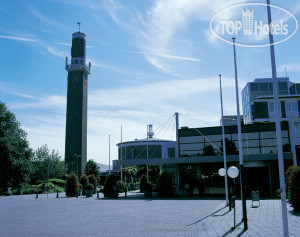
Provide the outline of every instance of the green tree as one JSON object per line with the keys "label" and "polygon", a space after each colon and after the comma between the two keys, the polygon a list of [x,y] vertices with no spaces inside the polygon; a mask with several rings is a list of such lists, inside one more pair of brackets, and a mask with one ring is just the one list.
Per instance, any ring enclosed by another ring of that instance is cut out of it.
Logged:
{"label": "green tree", "polygon": [[88,161],[85,166],[84,173],[89,176],[90,175],[96,175],[94,176],[98,178],[99,176],[99,172],[100,170],[96,162],[92,159],[88,160]]}
{"label": "green tree", "polygon": [[103,193],[105,198],[115,198],[116,194],[118,197],[118,192],[113,189],[114,186],[118,187],[117,186],[117,177],[112,173],[108,174],[107,173],[106,179],[104,185]]}
{"label": "green tree", "polygon": [[74,197],[76,196],[76,192],[80,191],[79,190],[79,186],[78,177],[74,174],[70,174],[67,179],[66,184],[66,196],[69,197]]}
{"label": "green tree", "polygon": [[16,119],[14,114],[9,111],[4,103],[0,101],[0,190],[6,191],[7,187],[29,182],[30,178],[31,166],[30,159],[32,155],[32,151],[29,147],[28,141],[26,139],[26,134],[20,127],[20,123]]}
{"label": "green tree", "polygon": [[[150,182],[155,183],[158,178],[160,173],[161,173],[161,168],[157,165],[149,165],[148,168],[148,173],[149,177],[148,177]],[[142,165],[138,168],[136,176],[138,177],[142,177],[143,175],[147,175],[147,167],[146,165]]]}
{"label": "green tree", "polygon": [[212,145],[207,145],[209,146],[205,146],[203,149],[203,156],[215,156],[216,154]]}
{"label": "green tree", "polygon": [[[229,140],[226,138],[225,138],[226,154],[229,155],[234,155],[238,154],[238,150],[234,141],[233,140]],[[223,151],[223,139],[221,139],[221,143],[222,145],[220,147],[220,151],[224,152]]]}
{"label": "green tree", "polygon": [[67,168],[64,161],[62,161],[61,157],[58,152],[59,151],[52,150],[51,152],[46,144],[37,149],[34,153],[32,160],[33,167],[33,171],[31,177],[33,181],[42,180],[46,180],[48,177],[48,167],[49,169],[49,178],[60,178],[64,177],[67,173]]}
{"label": "green tree", "polygon": [[162,172],[159,177],[157,183],[157,188],[158,196],[164,198],[168,197],[172,197],[173,196],[175,191],[174,190],[172,178],[172,174],[168,172]]}

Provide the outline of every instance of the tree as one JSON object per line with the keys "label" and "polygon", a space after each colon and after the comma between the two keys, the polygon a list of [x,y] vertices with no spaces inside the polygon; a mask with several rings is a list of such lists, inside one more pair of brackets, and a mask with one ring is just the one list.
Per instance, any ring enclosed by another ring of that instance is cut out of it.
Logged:
{"label": "tree", "polygon": [[[229,140],[226,138],[225,138],[226,154],[229,155],[234,155],[238,154],[238,150],[234,141],[233,140]],[[221,144],[220,149],[223,153],[223,141],[221,138],[221,142],[222,146]]]}
{"label": "tree", "polygon": [[[157,165],[149,165],[148,168],[149,181],[153,182],[152,183],[156,182],[157,178],[158,180],[159,175],[161,172],[161,168]],[[142,175],[147,175],[147,166],[145,165],[141,165],[138,170],[137,173],[137,177],[142,177]]]}
{"label": "tree", "polygon": [[74,174],[72,174],[68,176],[66,184],[66,196],[69,197],[74,197],[76,196],[76,192],[80,191],[79,190],[79,186],[78,177]]}
{"label": "tree", "polygon": [[84,173],[88,175],[88,176],[93,174],[94,175],[95,175],[98,179],[100,170],[96,162],[92,159],[91,159],[89,160],[88,161],[85,166]]}
{"label": "tree", "polygon": [[89,183],[93,185],[94,189],[94,193],[96,193],[97,188],[98,184],[96,176],[93,174],[88,176]]}
{"label": "tree", "polygon": [[203,156],[215,156],[216,154],[212,145],[209,145],[203,148]]}
{"label": "tree", "polygon": [[174,189],[172,179],[172,174],[168,172],[163,172],[159,177],[157,183],[157,188],[158,196],[163,198],[168,197],[172,197],[174,194]]}
{"label": "tree", "polygon": [[118,197],[118,193],[117,190],[114,190],[114,186],[118,187],[117,186],[117,177],[112,173],[108,174],[107,173],[106,179],[104,185],[103,193],[105,198],[115,198],[116,194]]}
{"label": "tree", "polygon": [[16,119],[14,114],[9,111],[4,103],[0,101],[0,190],[6,191],[7,187],[29,182],[30,178],[31,166],[30,159],[32,155],[32,151],[29,147],[28,141],[26,139],[26,133],[20,127],[20,123]]}
{"label": "tree", "polygon": [[33,181],[44,180],[48,179],[48,167],[49,169],[49,178],[60,178],[64,177],[67,173],[67,168],[65,164],[61,159],[62,158],[57,151],[54,150],[50,151],[46,144],[37,149],[34,153],[32,160],[33,167],[33,171],[31,177]]}

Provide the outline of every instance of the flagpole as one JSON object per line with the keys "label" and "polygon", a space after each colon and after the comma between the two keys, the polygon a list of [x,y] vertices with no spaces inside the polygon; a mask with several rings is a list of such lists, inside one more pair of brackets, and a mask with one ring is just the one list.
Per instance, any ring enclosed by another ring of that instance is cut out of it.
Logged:
{"label": "flagpole", "polygon": [[111,168],[110,155],[110,134],[109,136],[109,175],[111,172]]}
{"label": "flagpole", "polygon": [[222,130],[223,148],[224,166],[225,172],[226,170],[225,177],[225,185],[226,201],[227,206],[229,202],[228,197],[228,189],[227,172],[227,165],[226,150],[225,137],[225,133],[223,117],[223,107],[222,92],[221,75],[219,75],[220,83],[220,94],[221,112]]}
{"label": "flagpole", "polygon": [[[121,128],[121,161],[123,159],[122,156],[123,152],[122,154],[122,125]],[[122,175],[122,167],[123,167],[121,164],[121,181],[123,181],[122,178],[123,178]]]}
{"label": "flagpole", "polygon": [[274,100],[275,116],[276,136],[278,155],[278,164],[280,184],[281,198],[281,209],[282,213],[283,231],[284,236],[287,237],[289,236],[288,225],[287,209],[286,198],[286,189],[285,185],[284,166],[283,158],[282,141],[281,129],[280,112],[278,93],[278,87],[276,67],[274,44],[273,35],[271,31],[271,25],[272,21],[271,17],[270,0],[267,0],[267,8],[269,29],[269,39],[270,45],[271,63],[272,72],[273,88]]}
{"label": "flagpole", "polygon": [[239,154],[240,174],[241,196],[243,211],[243,213],[244,230],[248,230],[247,219],[247,214],[246,199],[245,180],[244,172],[243,159],[242,139],[240,114],[239,101],[238,82],[237,73],[236,52],[235,42],[235,38],[233,36],[232,41],[233,39],[234,58],[235,78],[236,95],[237,115],[238,138]]}

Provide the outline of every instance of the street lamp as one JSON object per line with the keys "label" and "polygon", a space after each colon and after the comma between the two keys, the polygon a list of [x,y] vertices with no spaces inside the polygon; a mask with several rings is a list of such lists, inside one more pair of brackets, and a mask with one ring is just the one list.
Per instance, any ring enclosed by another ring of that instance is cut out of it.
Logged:
{"label": "street lamp", "polygon": [[78,157],[81,157],[81,155],[74,154],[74,155],[77,159],[77,178],[78,176]]}
{"label": "street lamp", "polygon": [[235,229],[236,225],[236,218],[235,203],[235,178],[239,175],[239,171],[235,166],[231,166],[228,170],[227,173],[229,177],[234,179],[233,194],[232,198],[233,200],[232,205],[233,203],[234,213],[234,225],[233,229]]}

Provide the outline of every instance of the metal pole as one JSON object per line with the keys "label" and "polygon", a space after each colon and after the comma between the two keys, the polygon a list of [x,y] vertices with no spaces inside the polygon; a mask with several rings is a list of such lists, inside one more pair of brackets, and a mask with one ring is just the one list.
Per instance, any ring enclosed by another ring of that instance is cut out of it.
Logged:
{"label": "metal pole", "polygon": [[223,109],[222,92],[221,75],[219,75],[220,83],[220,94],[221,112],[222,130],[223,148],[224,166],[225,172],[225,186],[226,202],[227,206],[229,204],[228,193],[228,189],[227,172],[227,167],[226,150],[225,137],[225,133],[223,117]]}
{"label": "metal pole", "polygon": [[[121,127],[121,161],[122,159],[122,125]],[[123,167],[121,164],[121,182],[123,177],[122,172],[122,167]]]}
{"label": "metal pole", "polygon": [[109,174],[111,172],[111,168],[110,155],[110,134],[109,136]]}
{"label": "metal pole", "polygon": [[[285,237],[289,237],[288,224],[287,210],[286,197],[286,189],[285,185],[284,166],[283,158],[282,141],[281,128],[279,104],[278,93],[278,88],[277,77],[275,57],[274,42],[273,36],[270,29],[269,34],[271,60],[272,76],[273,82],[274,104],[275,110],[275,114],[276,136],[277,142],[279,173],[280,182],[281,196],[282,221],[283,223],[283,233]],[[272,23],[271,17],[270,0],[267,0],[268,23],[271,30],[271,21]]]}
{"label": "metal pole", "polygon": [[[148,135],[149,129],[149,125],[147,125],[147,162],[149,157],[148,156],[149,153],[148,152]],[[148,165],[147,163],[147,165],[147,178],[149,174]]]}
{"label": "metal pole", "polygon": [[49,165],[50,161],[48,158],[48,166],[47,179],[47,198],[48,200],[48,195],[49,181]]}
{"label": "metal pole", "polygon": [[238,83],[237,72],[236,53],[235,43],[235,39],[233,36],[233,41],[234,57],[235,77],[236,96],[237,112],[237,117],[238,137],[239,154],[240,172],[240,179],[241,191],[241,195],[243,210],[243,214],[244,230],[248,230],[247,219],[247,214],[246,201],[245,184],[245,180],[243,162],[243,158],[242,141],[241,124],[240,115],[239,100]]}
{"label": "metal pole", "polygon": [[178,133],[179,127],[179,114],[177,111],[175,114],[176,130],[176,138],[177,146],[177,150],[175,149],[176,152],[175,155],[176,158],[179,158],[180,151],[179,150],[179,131]]}
{"label": "metal pole", "polygon": [[291,150],[293,157],[293,162],[295,167],[297,167],[297,159],[296,154],[295,143],[294,130],[293,123],[293,119],[291,115],[289,118],[289,126],[290,140],[290,144]]}

